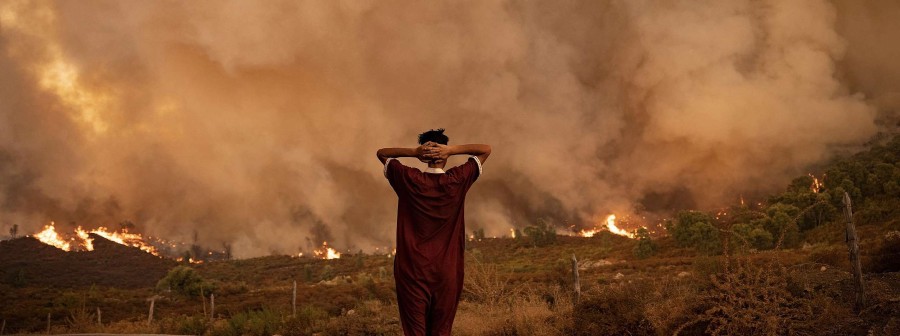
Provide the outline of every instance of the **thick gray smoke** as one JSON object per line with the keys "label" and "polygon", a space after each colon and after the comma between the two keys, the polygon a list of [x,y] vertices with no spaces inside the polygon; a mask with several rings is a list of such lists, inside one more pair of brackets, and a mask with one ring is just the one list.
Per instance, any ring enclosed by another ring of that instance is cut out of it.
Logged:
{"label": "thick gray smoke", "polygon": [[103,1],[52,2],[7,0],[0,3],[0,225],[18,224],[30,233],[49,221],[94,227],[131,219],[145,234],[187,241],[196,233],[201,243],[214,247],[229,241],[238,257],[305,251],[324,240],[339,248],[371,250],[393,244],[396,202],[373,152],[384,146],[413,146],[417,133],[431,128],[446,127],[453,143],[479,142],[494,145],[494,152],[468,201],[468,225],[496,236],[546,216],[561,226],[589,226],[609,213],[632,214],[721,206],[747,195],[769,192],[841,150],[860,145],[897,117],[900,78],[896,64],[900,9],[893,3],[812,0],[794,1],[471,1],[137,2]]}

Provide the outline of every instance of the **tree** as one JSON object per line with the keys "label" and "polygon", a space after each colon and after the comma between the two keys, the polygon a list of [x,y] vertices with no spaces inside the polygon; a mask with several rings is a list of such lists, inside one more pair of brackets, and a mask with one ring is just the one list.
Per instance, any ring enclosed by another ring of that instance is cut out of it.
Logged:
{"label": "tree", "polygon": [[780,242],[782,247],[793,247],[797,245],[800,239],[799,232],[799,228],[795,220],[800,213],[800,209],[795,206],[779,203],[768,206],[766,212],[766,217],[754,221],[754,224],[760,226],[772,235],[776,245]]}
{"label": "tree", "polygon": [[737,242],[747,248],[754,248],[759,250],[772,248],[774,243],[774,239],[772,234],[764,229],[757,221],[753,221],[750,223],[739,223],[732,226],[732,230],[738,238]]}
{"label": "tree", "polygon": [[473,235],[474,239],[479,240],[481,240],[485,238],[484,228],[480,228],[476,230],[474,230]]}
{"label": "tree", "polygon": [[719,236],[719,231],[713,224],[713,217],[706,213],[695,211],[681,211],[676,214],[675,221],[666,221],[666,227],[680,247],[692,247],[706,254],[717,254],[721,252],[721,242]]}
{"label": "tree", "polygon": [[537,220],[536,225],[528,226],[524,229],[524,234],[528,237],[527,241],[534,247],[545,246],[553,244],[556,242],[556,235],[555,228],[551,225],[549,221],[543,218]]}
{"label": "tree", "polygon": [[157,289],[170,289],[174,292],[187,296],[198,296],[202,293],[211,293],[215,291],[215,286],[203,279],[195,269],[185,266],[176,266],[170,270],[166,276],[158,282]]}

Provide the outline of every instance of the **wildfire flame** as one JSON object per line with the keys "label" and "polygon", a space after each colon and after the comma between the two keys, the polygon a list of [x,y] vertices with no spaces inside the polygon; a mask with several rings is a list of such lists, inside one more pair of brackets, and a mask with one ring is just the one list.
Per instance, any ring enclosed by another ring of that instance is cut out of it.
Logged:
{"label": "wildfire flame", "polygon": [[[606,229],[612,233],[630,238],[634,238],[634,234],[622,229],[618,228],[615,223],[616,219],[616,214],[609,214],[606,219]],[[581,230],[578,234],[584,237],[592,237],[596,234],[602,230],[596,227],[589,230]]]}
{"label": "wildfire flame", "polygon": [[813,181],[810,186],[810,190],[814,193],[818,193],[824,189],[824,183],[822,182],[816,177],[812,174],[808,174],[813,180]]}
{"label": "wildfire flame", "polygon": [[322,247],[317,249],[313,250],[315,256],[319,258],[331,260],[329,259],[337,259],[341,257],[341,254],[332,248],[327,246],[327,242],[323,242]]}
{"label": "wildfire flame", "polygon": [[129,233],[126,229],[122,229],[121,232],[111,231],[104,227],[98,227],[100,228],[90,231],[90,232],[120,244],[128,246],[136,247],[148,253],[159,256],[159,252],[155,246],[145,243],[141,234]]}
{"label": "wildfire flame", "polygon": [[67,241],[62,239],[60,235],[56,232],[55,227],[55,223],[51,222],[50,224],[45,226],[43,230],[32,236],[44,243],[48,245],[54,246],[60,249],[67,251],[71,251],[71,244]]}
{"label": "wildfire flame", "polygon": [[56,231],[54,221],[45,226],[43,230],[33,235],[33,237],[46,244],[56,247],[65,251],[94,251],[93,240],[89,235],[91,233],[96,234],[106,239],[122,245],[136,247],[148,253],[158,256],[160,255],[156,247],[145,242],[141,234],[129,233],[126,229],[122,229],[121,232],[111,231],[104,227],[101,227],[88,231],[79,226],[74,231],[75,235],[69,238],[65,238]]}

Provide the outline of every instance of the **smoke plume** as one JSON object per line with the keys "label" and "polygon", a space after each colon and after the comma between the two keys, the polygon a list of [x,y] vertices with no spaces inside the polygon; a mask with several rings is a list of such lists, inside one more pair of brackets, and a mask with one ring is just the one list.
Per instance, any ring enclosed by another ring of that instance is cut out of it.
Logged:
{"label": "smoke plume", "polygon": [[188,242],[194,234],[208,247],[230,242],[237,257],[296,252],[327,241],[338,248],[371,250],[393,244],[396,200],[373,153],[380,147],[414,146],[417,134],[430,128],[446,127],[451,143],[489,143],[495,150],[467,201],[468,225],[496,236],[548,217],[561,227],[589,225],[611,213],[665,213],[674,209],[717,207],[744,196],[770,192],[840,151],[852,150],[879,132],[895,126],[900,99],[900,69],[897,65],[900,6],[893,2],[741,0],[725,1],[324,1],[56,2],[7,0],[0,3],[0,221],[31,233],[47,222],[91,227],[132,220],[145,234]]}

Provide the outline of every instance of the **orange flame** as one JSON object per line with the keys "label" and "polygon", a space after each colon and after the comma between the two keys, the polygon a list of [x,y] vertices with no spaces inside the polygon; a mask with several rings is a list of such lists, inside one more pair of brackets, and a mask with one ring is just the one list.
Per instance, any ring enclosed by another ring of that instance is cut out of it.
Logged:
{"label": "orange flame", "polygon": [[100,228],[90,231],[90,232],[101,236],[109,240],[122,245],[136,247],[148,253],[159,256],[159,252],[155,246],[145,243],[141,234],[128,233],[127,229],[121,229],[122,232],[110,231],[104,227],[98,227]]}
{"label": "orange flame", "polygon": [[43,230],[33,235],[33,237],[46,244],[56,247],[65,251],[79,250],[84,251],[94,251],[93,243],[94,239],[89,236],[90,233],[96,234],[108,240],[122,245],[136,247],[144,251],[153,255],[160,256],[159,252],[156,247],[145,242],[140,234],[129,233],[124,228],[121,232],[111,231],[104,227],[100,227],[89,231],[84,229],[80,226],[74,230],[74,236],[68,239],[64,237],[55,230],[55,223],[51,222],[50,224],[45,226]]}
{"label": "orange flame", "polygon": [[323,242],[322,247],[318,249],[313,250],[315,256],[324,259],[337,259],[341,257],[341,254],[332,248],[327,246],[327,242]]}
{"label": "orange flame", "polygon": [[811,173],[807,175],[810,176],[813,180],[813,181],[810,186],[810,190],[814,193],[818,193],[821,192],[824,187],[824,183],[819,181],[820,180],[813,175]]}
{"label": "orange flame", "polygon": [[[616,214],[611,214],[606,217],[606,229],[612,233],[630,238],[634,238],[634,234],[622,229],[618,228],[615,223],[616,219]],[[584,237],[592,237],[603,229],[595,228],[588,230],[581,230],[578,234]]]}
{"label": "orange flame", "polygon": [[65,240],[62,239],[60,235],[56,231],[54,225],[56,224],[52,221],[50,224],[45,226],[43,230],[32,236],[37,239],[43,243],[56,247],[65,251],[71,251],[71,244]]}
{"label": "orange flame", "polygon": [[81,226],[78,226],[75,231],[76,235],[81,239],[83,243],[82,243],[86,250],[89,251],[93,251],[94,247],[93,246],[93,240],[85,230],[83,230]]}

